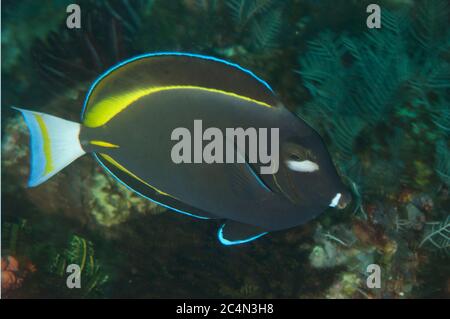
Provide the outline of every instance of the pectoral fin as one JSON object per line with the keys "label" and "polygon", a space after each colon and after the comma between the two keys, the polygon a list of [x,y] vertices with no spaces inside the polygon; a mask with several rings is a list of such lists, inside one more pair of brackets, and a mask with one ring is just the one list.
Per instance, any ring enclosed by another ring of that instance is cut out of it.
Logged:
{"label": "pectoral fin", "polygon": [[250,225],[241,223],[234,221],[229,220],[220,227],[218,231],[218,238],[221,243],[225,245],[234,245],[246,243],[256,239],[268,233],[268,232],[261,228],[257,226]]}

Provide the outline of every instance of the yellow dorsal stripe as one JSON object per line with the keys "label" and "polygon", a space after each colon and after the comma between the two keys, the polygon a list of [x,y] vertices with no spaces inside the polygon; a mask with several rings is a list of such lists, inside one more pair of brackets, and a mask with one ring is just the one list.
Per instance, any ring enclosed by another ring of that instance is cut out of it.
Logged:
{"label": "yellow dorsal stripe", "polygon": [[91,144],[103,147],[112,148],[119,148],[119,145],[113,144],[108,142],[97,140],[91,140],[90,143]]}
{"label": "yellow dorsal stripe", "polygon": [[264,102],[230,92],[215,89],[196,86],[163,86],[161,87],[153,87],[145,89],[138,89],[134,91],[116,96],[104,99],[100,101],[87,110],[85,117],[84,124],[89,127],[98,127],[104,125],[116,115],[125,109],[131,104],[140,98],[147,95],[163,91],[184,89],[189,90],[198,90],[222,94],[255,103],[260,106],[268,107],[272,107],[272,106]]}
{"label": "yellow dorsal stripe", "polygon": [[106,160],[116,167],[134,178],[148,186],[160,194],[174,198],[174,197],[167,193],[166,193],[151,185],[146,182],[131,172],[111,157],[110,156],[103,153],[100,153],[101,156]]}
{"label": "yellow dorsal stripe", "polygon": [[40,129],[42,135],[43,145],[43,152],[45,156],[46,161],[45,165],[44,172],[45,175],[49,173],[53,170],[53,162],[51,154],[51,149],[50,140],[47,128],[45,123],[41,115],[35,113],[35,117]]}

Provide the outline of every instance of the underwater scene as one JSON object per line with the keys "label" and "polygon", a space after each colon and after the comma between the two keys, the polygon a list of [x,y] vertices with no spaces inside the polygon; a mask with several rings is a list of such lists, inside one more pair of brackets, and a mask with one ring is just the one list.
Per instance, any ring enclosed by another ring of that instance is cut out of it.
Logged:
{"label": "underwater scene", "polygon": [[66,0],[2,0],[1,13],[1,298],[210,298],[371,299],[450,298],[450,4],[447,0]]}

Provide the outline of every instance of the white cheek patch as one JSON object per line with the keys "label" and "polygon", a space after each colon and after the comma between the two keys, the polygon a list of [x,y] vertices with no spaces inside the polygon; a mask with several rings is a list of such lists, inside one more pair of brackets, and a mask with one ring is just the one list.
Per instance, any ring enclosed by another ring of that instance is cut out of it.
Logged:
{"label": "white cheek patch", "polygon": [[341,193],[337,193],[329,205],[331,207],[336,207],[339,202],[339,201],[341,197]]}
{"label": "white cheek patch", "polygon": [[286,162],[289,169],[299,172],[307,172],[305,173],[313,172],[319,170],[319,166],[315,163],[309,160],[299,161],[288,160],[287,162]]}

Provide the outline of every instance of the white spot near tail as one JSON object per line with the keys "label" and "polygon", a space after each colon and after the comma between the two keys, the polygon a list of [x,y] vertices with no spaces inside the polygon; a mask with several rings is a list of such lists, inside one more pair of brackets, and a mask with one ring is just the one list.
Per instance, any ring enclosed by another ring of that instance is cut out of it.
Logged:
{"label": "white spot near tail", "polygon": [[85,153],[80,144],[79,138],[80,128],[80,124],[78,123],[66,120],[47,114],[16,108],[23,116],[30,132],[30,144],[31,160],[30,175],[28,185],[30,187],[36,186],[44,182],[68,165],[73,161]]}
{"label": "white spot near tail", "polygon": [[288,160],[287,163],[288,168],[295,171],[302,172],[313,172],[319,170],[319,166],[315,163],[309,160],[299,161]]}
{"label": "white spot near tail", "polygon": [[336,207],[339,202],[339,201],[341,197],[341,193],[337,193],[329,205],[331,207]]}

